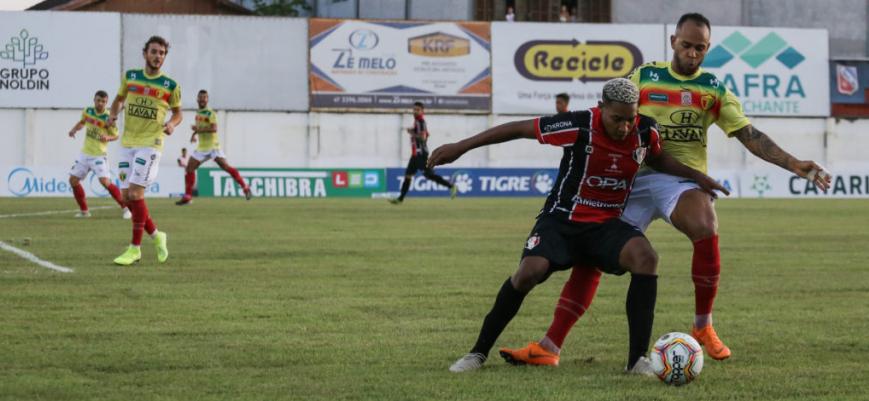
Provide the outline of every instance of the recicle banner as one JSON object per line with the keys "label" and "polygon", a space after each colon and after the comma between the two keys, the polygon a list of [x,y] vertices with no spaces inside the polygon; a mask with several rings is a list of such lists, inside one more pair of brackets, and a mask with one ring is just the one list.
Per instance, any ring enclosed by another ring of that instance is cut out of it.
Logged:
{"label": "recicle banner", "polygon": [[664,56],[664,25],[577,24],[516,23],[497,22],[492,24],[493,105],[493,112],[497,114],[517,114],[546,115],[555,113],[555,96],[561,92],[570,95],[570,110],[579,110],[596,106],[604,84],[609,79],[626,76],[642,64],[653,61],[661,61]]}
{"label": "recicle banner", "polygon": [[322,19],[311,19],[309,25],[311,107],[315,109],[390,110],[411,108],[414,102],[423,102],[427,109],[458,112],[485,113],[490,110],[491,95],[490,42],[490,24],[481,22],[420,22],[398,21],[393,22]]}
{"label": "recicle banner", "polygon": [[[298,169],[276,168],[238,168],[239,173],[250,187],[254,197],[314,198],[337,197],[371,197],[375,193],[382,193],[385,189],[384,169]],[[197,172],[197,185],[199,196],[208,197],[244,197],[243,191],[229,174],[221,169],[211,168],[199,168]]]}

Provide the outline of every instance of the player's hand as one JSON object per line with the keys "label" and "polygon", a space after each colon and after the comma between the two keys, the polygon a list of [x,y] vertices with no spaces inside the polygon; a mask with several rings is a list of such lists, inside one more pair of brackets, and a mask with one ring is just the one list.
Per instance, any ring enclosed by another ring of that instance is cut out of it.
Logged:
{"label": "player's hand", "polygon": [[75,138],[76,132],[75,130],[71,130],[68,134],[69,137],[71,138]]}
{"label": "player's hand", "polygon": [[196,124],[194,124],[190,126],[191,130],[194,132],[196,132],[197,127]]}
{"label": "player's hand", "polygon": [[428,158],[427,167],[432,168],[436,166],[452,163],[465,153],[465,149],[460,145],[456,143],[452,143],[443,145],[435,149]]}
{"label": "player's hand", "polygon": [[99,138],[100,141],[104,143],[107,143],[109,141],[109,137],[105,135],[100,135]]}
{"label": "player's hand", "polygon": [[116,126],[117,116],[110,116],[107,120],[107,127],[114,127]]}
{"label": "player's hand", "polygon": [[715,180],[712,178],[704,174],[700,174],[695,180],[698,185],[700,189],[709,194],[716,199],[718,196],[717,191],[721,192],[728,196],[731,195],[729,191]]}
{"label": "player's hand", "polygon": [[[831,185],[831,176],[821,166],[810,160],[803,161],[801,160],[794,163],[791,170],[795,174],[803,178],[809,179],[813,182],[815,186],[826,192]],[[824,171],[824,175],[820,173]]]}
{"label": "player's hand", "polygon": [[164,126],[164,133],[167,135],[172,135],[172,134],[174,131],[175,127],[173,124],[169,123],[165,123]]}

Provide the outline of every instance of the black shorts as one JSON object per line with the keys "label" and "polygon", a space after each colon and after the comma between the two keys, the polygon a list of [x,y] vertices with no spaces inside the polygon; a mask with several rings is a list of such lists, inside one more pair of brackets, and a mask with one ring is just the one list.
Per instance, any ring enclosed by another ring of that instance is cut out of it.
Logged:
{"label": "black shorts", "polygon": [[607,273],[619,275],[626,273],[619,263],[619,256],[622,249],[629,240],[635,237],[645,237],[640,230],[616,218],[600,223],[586,223],[568,222],[562,217],[544,215],[539,217],[527,240],[521,256],[542,256],[550,261],[550,272],[568,269],[576,265],[594,266]]}
{"label": "black shorts", "polygon": [[411,157],[406,168],[405,175],[415,175],[417,171],[427,171],[427,165],[428,153],[421,153]]}

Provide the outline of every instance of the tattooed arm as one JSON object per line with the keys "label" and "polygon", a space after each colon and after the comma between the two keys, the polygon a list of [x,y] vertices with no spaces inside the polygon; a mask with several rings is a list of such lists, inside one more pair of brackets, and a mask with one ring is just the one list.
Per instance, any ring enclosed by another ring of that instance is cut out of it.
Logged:
{"label": "tattooed arm", "polygon": [[[774,141],[761,131],[750,125],[750,124],[730,134],[735,137],[752,153],[758,157],[768,162],[776,165],[801,177],[806,178],[812,170],[821,171],[821,167],[811,160],[799,160],[779,147]],[[830,185],[830,177],[817,174],[814,180],[815,185],[825,191]]]}

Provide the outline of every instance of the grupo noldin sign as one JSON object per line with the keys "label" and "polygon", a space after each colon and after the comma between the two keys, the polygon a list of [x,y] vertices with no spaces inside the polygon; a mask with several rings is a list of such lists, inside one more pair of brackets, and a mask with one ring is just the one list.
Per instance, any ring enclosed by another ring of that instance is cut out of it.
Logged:
{"label": "grupo noldin sign", "polygon": [[613,78],[624,77],[645,62],[660,60],[664,57],[664,27],[660,25],[544,24],[540,23],[492,23],[493,51],[492,55],[493,73],[493,112],[501,114],[551,114],[554,110],[555,94],[566,93],[571,97],[570,109],[582,109],[597,105],[604,82]]}
{"label": "grupo noldin sign", "polygon": [[477,22],[386,22],[320,19],[312,19],[309,26],[310,40],[310,69],[311,107],[317,109],[351,109],[382,110],[409,109],[417,101],[424,103],[429,110],[443,110],[484,113],[490,110],[491,84],[489,24]]}

